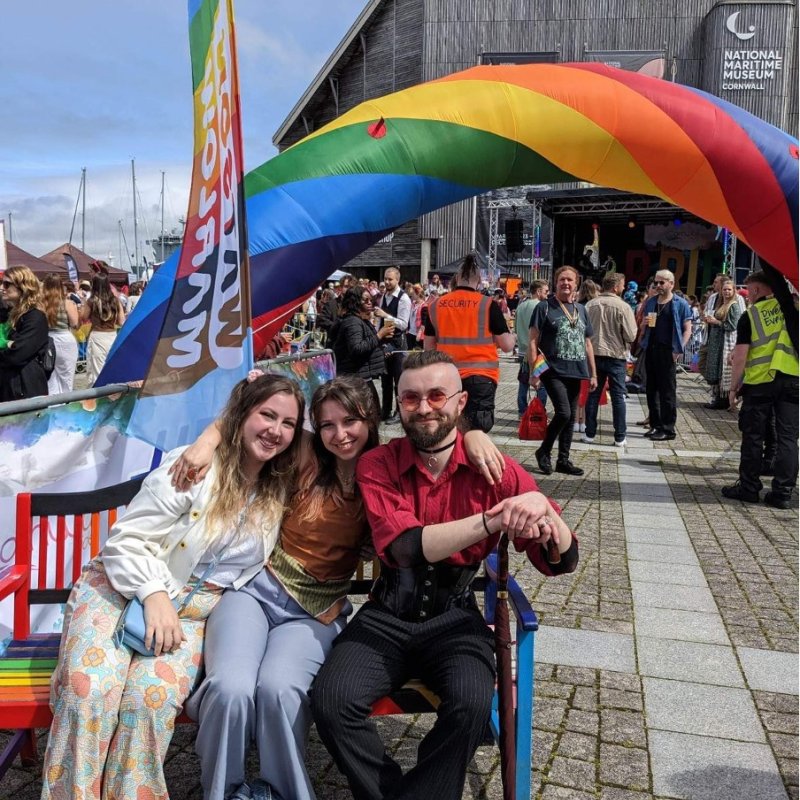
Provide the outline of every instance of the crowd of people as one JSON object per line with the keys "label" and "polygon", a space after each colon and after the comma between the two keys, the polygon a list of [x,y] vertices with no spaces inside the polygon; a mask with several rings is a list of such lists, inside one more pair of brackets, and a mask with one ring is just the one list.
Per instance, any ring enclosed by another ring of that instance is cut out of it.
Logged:
{"label": "crowd of people", "polygon": [[61,273],[52,272],[40,281],[28,267],[16,264],[5,270],[0,283],[0,402],[72,392],[81,346],[85,347],[85,356],[89,385],[94,383],[101,371],[119,328],[138,301],[143,285],[135,283],[118,290],[109,280],[107,264],[99,261],[92,264],[93,278],[73,283]]}

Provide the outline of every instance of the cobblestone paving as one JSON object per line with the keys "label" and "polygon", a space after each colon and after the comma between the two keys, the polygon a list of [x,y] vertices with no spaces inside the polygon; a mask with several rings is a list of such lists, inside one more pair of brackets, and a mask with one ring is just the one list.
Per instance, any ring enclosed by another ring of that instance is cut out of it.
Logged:
{"label": "cobblestone paving", "polygon": [[[769,658],[786,659],[798,649],[798,510],[786,511],[722,500],[719,488],[736,480],[738,435],[735,415],[701,408],[709,394],[697,376],[680,377],[678,437],[669,447],[653,448],[629,425],[629,447],[625,453],[608,446],[574,445],[572,460],[586,471],[582,478],[538,474],[533,448],[516,441],[516,365],[504,360],[494,436],[515,438],[502,448],[528,468],[545,492],[561,502],[565,519],[579,533],[582,559],[575,574],[547,581],[514,555],[511,566],[537,611],[544,629],[622,634],[635,642],[634,610],[618,464],[647,464],[660,470],[682,520],[733,648],[735,667],[747,649]],[[537,662],[536,669],[532,784],[536,800],[667,800],[655,794],[654,751],[645,710],[647,680],[637,674]],[[798,799],[798,704],[796,687],[784,693],[751,688],[739,677],[740,692],[751,699],[788,797]],[[194,727],[178,726],[165,767],[173,800],[200,798],[198,762],[193,750]],[[412,765],[418,744],[431,724],[430,716],[382,718],[377,722],[388,747],[403,766]],[[464,800],[501,798],[498,749],[489,745],[480,748],[468,771]],[[352,796],[313,729],[307,753],[319,800],[343,800]],[[41,787],[36,768],[13,767],[1,782],[0,798],[38,799]],[[642,506],[645,521],[656,537],[667,528],[656,504]],[[610,444],[610,407],[601,408],[600,445]],[[629,414],[640,408],[640,398],[630,397]],[[0,749],[9,738],[0,732]],[[254,755],[249,769],[257,771]]]}

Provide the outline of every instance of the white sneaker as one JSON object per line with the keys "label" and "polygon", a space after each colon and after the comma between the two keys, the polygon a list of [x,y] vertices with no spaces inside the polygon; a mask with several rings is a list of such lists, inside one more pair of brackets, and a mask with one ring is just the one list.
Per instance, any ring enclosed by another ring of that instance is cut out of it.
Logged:
{"label": "white sneaker", "polygon": [[627,439],[624,439],[620,441],[614,441],[614,446],[617,447],[621,447],[619,448],[625,447],[627,443]]}
{"label": "white sneaker", "polygon": [[577,422],[575,422],[573,426],[573,432],[580,432],[580,424]]}
{"label": "white sneaker", "polygon": [[593,444],[595,441],[595,437],[591,437],[587,435],[584,432],[584,434],[581,438],[581,442],[588,444]]}
{"label": "white sneaker", "polygon": [[585,432],[585,425],[584,423],[580,423],[579,426],[579,432],[581,432],[581,433]]}

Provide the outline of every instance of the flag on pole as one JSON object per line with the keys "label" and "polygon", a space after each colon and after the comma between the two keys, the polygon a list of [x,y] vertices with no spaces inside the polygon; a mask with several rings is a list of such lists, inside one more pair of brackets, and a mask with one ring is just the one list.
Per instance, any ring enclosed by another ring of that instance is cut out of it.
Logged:
{"label": "flag on pole", "polygon": [[540,377],[543,373],[549,369],[549,365],[544,356],[541,352],[539,352],[531,368],[531,377]]}
{"label": "flag on pole", "polygon": [[244,196],[242,139],[232,0],[189,0],[190,47],[194,101],[194,160],[187,222],[171,295],[145,381],[127,432],[164,450],[190,442],[220,412],[234,384],[245,377],[252,364],[252,328]]}

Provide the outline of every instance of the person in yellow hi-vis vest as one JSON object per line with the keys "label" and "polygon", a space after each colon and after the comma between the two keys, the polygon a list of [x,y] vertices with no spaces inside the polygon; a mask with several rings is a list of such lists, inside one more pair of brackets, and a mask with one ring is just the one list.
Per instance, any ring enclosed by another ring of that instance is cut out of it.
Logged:
{"label": "person in yellow hi-vis vest", "polygon": [[743,402],[739,418],[739,426],[742,436],[738,483],[722,488],[723,496],[749,503],[759,503],[762,484],[760,478],[764,440],[770,417],[774,413],[777,445],[771,490],[764,495],[764,503],[782,509],[790,509],[792,494],[798,476],[798,355],[789,333],[788,324],[797,327],[797,312],[792,320],[787,320],[764,272],[751,273],[746,281],[751,306],[740,319],[737,330],[737,343],[733,353],[732,380],[730,398],[733,407],[737,394],[741,393]]}
{"label": "person in yellow hi-vis vest", "polygon": [[499,378],[498,347],[507,353],[513,352],[516,337],[509,330],[499,305],[477,290],[481,280],[479,267],[474,255],[468,254],[453,279],[455,289],[431,302],[425,326],[424,350],[440,350],[450,355],[459,371],[464,391],[469,395],[463,415],[471,427],[488,433],[494,425],[495,394]]}

